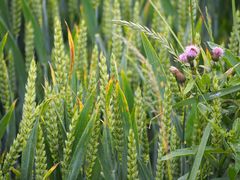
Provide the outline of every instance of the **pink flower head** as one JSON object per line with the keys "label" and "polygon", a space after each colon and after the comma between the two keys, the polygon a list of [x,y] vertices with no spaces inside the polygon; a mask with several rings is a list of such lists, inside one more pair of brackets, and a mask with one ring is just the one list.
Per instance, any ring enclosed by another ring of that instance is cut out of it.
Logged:
{"label": "pink flower head", "polygon": [[224,52],[224,50],[222,48],[218,47],[214,47],[212,50],[212,58],[215,62],[216,61],[223,56]]}
{"label": "pink flower head", "polygon": [[199,55],[200,51],[198,47],[194,45],[189,45],[191,46],[187,46],[185,50],[185,54],[187,55],[188,60],[193,60],[194,59]]}
{"label": "pink flower head", "polygon": [[186,53],[183,53],[179,55],[179,60],[184,63],[188,62],[188,58]]}

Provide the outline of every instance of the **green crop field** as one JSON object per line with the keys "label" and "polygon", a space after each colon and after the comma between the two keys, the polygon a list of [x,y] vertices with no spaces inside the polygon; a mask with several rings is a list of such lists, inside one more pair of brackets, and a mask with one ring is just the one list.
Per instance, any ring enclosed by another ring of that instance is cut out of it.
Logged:
{"label": "green crop field", "polygon": [[23,180],[126,180],[240,180],[240,2],[236,0],[0,0],[0,180],[18,179]]}

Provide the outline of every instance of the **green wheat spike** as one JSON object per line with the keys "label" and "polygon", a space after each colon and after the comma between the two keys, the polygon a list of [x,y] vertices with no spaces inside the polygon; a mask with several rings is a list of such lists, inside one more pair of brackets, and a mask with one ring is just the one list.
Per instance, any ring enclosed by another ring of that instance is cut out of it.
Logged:
{"label": "green wheat spike", "polygon": [[[180,141],[178,137],[176,129],[174,125],[172,125],[171,130],[171,134],[170,147],[170,151],[172,152],[180,148],[179,145],[180,145]],[[179,165],[179,160],[175,158],[173,158],[171,162],[171,168],[173,171],[172,170],[173,176],[174,177],[179,177],[180,170]]]}
{"label": "green wheat spike", "polygon": [[3,172],[4,174],[8,172],[11,166],[13,166],[20,155],[20,153],[24,147],[33,126],[35,118],[34,114],[35,106],[36,106],[35,101],[36,96],[35,91],[36,70],[36,65],[34,59],[33,59],[30,66],[30,70],[29,70],[25,96],[23,107],[23,111],[22,120],[20,123],[20,129],[18,134],[11,147],[9,152],[7,153],[3,166]]}
{"label": "green wheat spike", "polygon": [[6,63],[4,59],[2,58],[4,57],[0,57],[0,99],[4,107],[5,111],[7,111],[9,107],[10,101],[10,94],[9,79]]}
{"label": "green wheat spike", "polygon": [[[116,62],[118,66],[120,65],[122,56],[123,46],[122,41],[120,37],[122,37],[123,36],[122,27],[116,24],[113,24],[112,39],[112,54],[114,54],[116,58]],[[115,20],[119,20],[121,19],[120,6],[118,1],[116,1],[113,8],[114,10],[113,16]]]}
{"label": "green wheat spike", "polygon": [[77,40],[76,47],[76,57],[75,55],[76,63],[76,70],[78,77],[79,81],[80,79],[83,84],[85,89],[86,86],[87,70],[88,63],[87,58],[87,29],[86,24],[84,20],[81,20],[81,21],[78,32],[77,33],[77,37],[76,35]]}
{"label": "green wheat spike", "polygon": [[[133,17],[133,22],[141,24],[139,23],[141,23],[140,13],[139,9],[140,11],[140,6],[138,1],[136,1],[134,6]],[[135,47],[140,48],[142,43],[141,42],[141,38],[140,33],[138,33],[134,32],[135,35],[134,38],[133,37]]]}
{"label": "green wheat spike", "polygon": [[238,11],[240,10],[236,11],[236,17],[235,15],[236,22],[233,26],[232,31],[230,37],[228,46],[230,50],[231,50],[234,55],[238,56],[240,53],[240,11]]}
{"label": "green wheat spike", "polygon": [[[107,41],[111,39],[112,35],[112,27],[113,29],[112,24],[113,24],[112,21],[113,14],[112,5],[111,1],[103,1],[103,18],[102,22],[103,20],[102,28],[105,38]],[[111,42],[108,43],[111,44]]]}
{"label": "green wheat spike", "polygon": [[163,147],[161,143],[162,142],[161,140],[162,138],[160,134],[159,137],[158,150],[158,154],[156,168],[156,178],[154,179],[159,180],[160,180],[164,179],[165,169],[165,165],[164,161],[161,161],[161,157],[162,158],[164,153],[163,152]]}
{"label": "green wheat spike", "polygon": [[0,180],[4,180],[3,174],[0,166]]}
{"label": "green wheat spike", "polygon": [[98,59],[98,51],[97,46],[94,46],[94,48],[92,54],[90,68],[89,75],[90,79],[89,77],[88,92],[91,93],[92,93],[96,86],[97,82],[97,75]]}
{"label": "green wheat spike", "polygon": [[184,1],[180,0],[178,2],[178,6],[177,10],[178,14],[178,38],[182,41],[183,41],[185,30],[187,24],[188,18],[188,11],[185,10],[188,8],[188,1]]}
{"label": "green wheat spike", "polygon": [[109,77],[107,69],[107,64],[106,59],[101,53],[100,57],[99,66],[99,75],[100,91],[100,97],[99,102],[100,110],[103,114],[103,120],[107,120],[106,117],[106,105],[105,107],[106,101],[106,88],[108,83]]}
{"label": "green wheat spike", "polygon": [[[87,179],[90,179],[93,173],[93,169],[95,162],[97,158],[98,147],[99,145],[100,130],[101,126],[101,122],[99,116],[100,118],[100,113],[96,112],[98,113],[96,117],[95,123],[93,129],[92,133],[91,131],[91,135],[87,149],[88,149],[86,157],[86,165],[87,165],[86,169],[86,173]],[[96,106],[96,109],[98,109],[98,101]]]}
{"label": "green wheat spike", "polygon": [[64,49],[64,45],[62,32],[61,23],[58,17],[55,17],[55,21],[54,40],[54,63],[53,61],[56,71],[55,69],[56,76],[56,80],[59,92],[61,93],[65,92],[65,88],[67,80],[66,67],[66,62],[67,62]]}
{"label": "green wheat spike", "polygon": [[8,74],[10,86],[13,96],[14,99],[14,94],[15,94],[17,89],[16,84],[16,80],[15,67],[13,54],[11,50],[10,50],[8,54],[7,63],[8,61]]}
{"label": "green wheat spike", "polygon": [[[58,127],[57,116],[55,110],[55,105],[53,101],[51,101],[49,105],[49,107],[46,111],[44,115],[45,128],[47,133],[46,138],[47,136],[47,141],[48,141],[52,159],[56,164],[58,161],[59,156],[58,158],[59,140],[58,142],[59,132]],[[45,83],[45,98],[47,99],[51,99],[53,95],[53,91],[47,81]]]}
{"label": "green wheat spike", "polygon": [[73,104],[73,100],[72,91],[70,85],[67,85],[65,97],[67,111],[67,115],[68,119],[71,119],[73,115],[73,106],[72,102]]}
{"label": "green wheat spike", "polygon": [[134,180],[139,179],[138,174],[137,160],[137,156],[136,143],[133,130],[131,129],[129,130],[128,141],[128,148],[127,165],[127,179],[130,180]]}
{"label": "green wheat spike", "polygon": [[67,174],[68,166],[70,162],[72,153],[73,141],[74,143],[75,138],[74,134],[75,134],[77,122],[79,115],[79,113],[76,109],[74,113],[74,114],[70,123],[69,130],[67,133],[67,139],[65,141],[65,146],[63,151],[63,155],[62,168],[63,176],[65,176]]}
{"label": "green wheat spike", "polygon": [[[92,4],[95,10],[96,9],[97,9],[100,4],[100,0],[92,0]],[[104,2],[105,2],[105,1],[104,0]]]}
{"label": "green wheat spike", "polygon": [[22,5],[21,0],[12,0],[11,2],[11,6],[12,22],[12,27],[13,35],[17,38],[19,35],[21,23],[22,9]]}
{"label": "green wheat spike", "polygon": [[42,180],[47,171],[47,160],[46,156],[45,145],[43,136],[43,132],[41,126],[39,126],[38,129],[38,138],[36,147],[35,162],[35,168],[36,176],[36,180]]}
{"label": "green wheat spike", "polygon": [[34,15],[35,15],[37,19],[39,24],[41,25],[39,26],[42,26],[43,18],[43,12],[42,14],[43,10],[42,5],[42,0],[30,0],[32,1],[31,4],[32,11]]}
{"label": "green wheat spike", "polygon": [[68,0],[68,12],[71,22],[75,21],[74,20],[74,18],[78,9],[78,1],[76,0]]}
{"label": "green wheat spike", "polygon": [[137,124],[138,133],[140,142],[141,144],[142,135],[144,128],[145,112],[142,110],[144,109],[143,104],[143,99],[141,94],[141,90],[140,87],[138,87],[135,93],[135,117]]}
{"label": "green wheat spike", "polygon": [[[219,133],[220,128],[221,128],[221,122],[222,116],[221,112],[222,112],[220,99],[218,98],[213,100],[212,108],[213,108],[212,116],[214,124],[219,128],[219,129],[215,129],[215,127],[212,132],[212,137],[211,142],[213,146],[217,147],[221,147],[221,133]],[[219,81],[217,76],[216,73],[213,77],[213,87],[214,91],[218,91],[220,89],[219,86]]]}
{"label": "green wheat spike", "polygon": [[120,10],[121,8],[122,19],[129,20],[130,18],[131,13],[132,15],[131,8],[131,1],[127,0],[116,0],[114,1],[119,1],[119,2],[121,6]]}
{"label": "green wheat spike", "polygon": [[24,42],[25,40],[25,61],[26,71],[28,72],[32,58],[34,58],[34,32],[33,27],[31,22],[30,21],[26,23],[25,28],[25,37]]}
{"label": "green wheat spike", "polygon": [[118,98],[118,93],[119,93],[115,88],[112,94],[113,97],[112,98],[113,103],[112,108],[111,110],[113,115],[112,120],[113,139],[115,148],[118,156],[119,161],[122,162],[122,156],[124,145],[124,132],[123,121],[121,117],[121,113],[119,107],[119,103],[120,105]]}

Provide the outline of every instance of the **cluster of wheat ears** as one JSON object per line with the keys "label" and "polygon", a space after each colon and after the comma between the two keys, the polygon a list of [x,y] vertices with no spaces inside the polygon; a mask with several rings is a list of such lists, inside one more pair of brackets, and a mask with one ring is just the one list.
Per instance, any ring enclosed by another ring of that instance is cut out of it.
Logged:
{"label": "cluster of wheat ears", "polygon": [[127,179],[166,180],[224,179],[239,180],[240,162],[240,57],[240,14],[236,7],[236,2],[232,0],[232,12],[233,20],[231,33],[222,42],[215,41],[212,17],[207,8],[201,6],[199,0],[63,0],[0,0],[0,140],[0,180],[15,179],[37,179],[65,179],[69,180],[82,179]]}

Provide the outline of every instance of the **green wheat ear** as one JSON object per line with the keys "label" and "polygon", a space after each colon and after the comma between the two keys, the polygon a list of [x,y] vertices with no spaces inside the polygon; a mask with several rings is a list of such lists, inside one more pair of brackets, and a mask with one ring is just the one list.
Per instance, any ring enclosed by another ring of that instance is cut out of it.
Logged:
{"label": "green wheat ear", "polygon": [[[91,131],[91,135],[87,149],[88,149],[86,157],[86,165],[87,165],[86,169],[86,173],[87,179],[90,179],[93,173],[93,169],[95,162],[97,158],[97,155],[99,143],[100,131],[101,125],[100,116],[100,112],[97,112],[97,114],[95,122],[93,129],[92,133]],[[98,109],[98,103],[100,102],[97,102],[96,107],[97,111]]]}
{"label": "green wheat ear", "polygon": [[123,121],[121,117],[121,113],[119,107],[120,104],[118,99],[118,95],[119,93],[115,86],[114,88],[115,88],[113,92],[113,103],[112,108],[111,110],[113,115],[112,120],[112,126],[113,140],[114,144],[117,154],[118,158],[121,164],[122,161],[122,159],[124,144],[124,132]]}
{"label": "green wheat ear", "polygon": [[127,179],[132,180],[140,179],[138,177],[137,157],[136,143],[135,140],[134,133],[132,129],[130,129],[128,137],[128,148],[127,165]]}
{"label": "green wheat ear", "polygon": [[33,14],[35,15],[37,19],[39,24],[41,25],[39,26],[42,26],[43,18],[43,12],[42,14],[43,9],[42,4],[42,0],[31,0],[30,6],[32,9]]}
{"label": "green wheat ear", "polygon": [[[102,30],[104,34],[104,36],[106,40],[110,40],[112,36],[112,15],[113,17],[112,5],[111,1],[103,1],[103,20],[102,18],[103,23],[102,28],[103,28]],[[111,42],[108,43],[111,44]]]}
{"label": "green wheat ear", "polygon": [[76,36],[76,52],[75,56],[76,64],[76,70],[79,81],[80,79],[81,81],[84,86],[84,88],[86,87],[87,69],[88,62],[87,59],[87,29],[86,24],[84,20],[81,20],[81,22],[78,30]]}
{"label": "green wheat ear", "polygon": [[[122,27],[116,24],[113,25],[112,38],[112,54],[114,54],[116,58],[117,65],[119,66],[121,61],[122,55],[123,46],[121,38],[117,37],[119,36],[121,37],[123,36]],[[119,0],[115,0],[117,1],[114,4],[114,8],[113,6],[114,11],[113,16],[115,20],[120,20],[121,18],[120,5],[118,1]]]}
{"label": "green wheat ear", "polygon": [[240,53],[240,42],[239,38],[240,34],[240,11],[238,11],[240,10],[236,11],[236,17],[235,15],[236,22],[233,26],[228,46],[230,50],[231,50],[234,55],[238,56]]}
{"label": "green wheat ear", "polygon": [[99,81],[100,85],[100,97],[99,102],[100,110],[103,114],[103,120],[107,120],[106,117],[106,89],[108,82],[109,78],[107,70],[107,64],[106,59],[101,53],[100,57],[99,66],[99,73],[100,77]]}
{"label": "green wheat ear", "polygon": [[47,171],[47,162],[46,164],[47,157],[46,159],[45,145],[43,136],[43,132],[41,127],[39,124],[38,131],[38,138],[36,147],[35,162],[35,168],[36,176],[36,180],[42,180]]}
{"label": "green wheat ear", "polygon": [[98,50],[96,45],[95,44],[92,54],[90,67],[89,76],[90,77],[89,80],[88,89],[88,93],[92,93],[95,88],[96,88],[97,82],[97,76],[98,60]]}
{"label": "green wheat ear", "polygon": [[79,112],[77,110],[75,111],[70,123],[69,130],[67,133],[67,138],[65,142],[65,146],[63,152],[64,152],[63,154],[62,169],[63,177],[66,176],[68,168],[69,163],[70,163],[72,152],[73,143],[75,139],[75,136],[74,136],[76,129],[77,121],[79,116]]}
{"label": "green wheat ear", "polygon": [[16,77],[15,70],[14,59],[12,51],[10,50],[8,54],[7,63],[8,61],[8,74],[9,76],[10,86],[13,96],[12,95],[13,99],[16,92],[17,88],[16,90]]}
{"label": "green wheat ear", "polygon": [[36,69],[36,65],[34,59],[33,59],[30,66],[30,70],[29,70],[25,96],[23,107],[23,111],[22,120],[20,123],[20,128],[19,132],[10,149],[10,150],[6,156],[3,166],[3,172],[4,174],[8,172],[11,166],[13,166],[16,161],[20,155],[20,153],[24,147],[29,136],[29,135],[34,123],[35,117],[34,113],[36,104],[35,105],[35,100],[36,96],[35,91]]}
{"label": "green wheat ear", "polygon": [[7,68],[5,60],[4,61],[3,57],[0,57],[0,99],[4,107],[5,111],[7,111],[9,107],[10,99],[10,95],[9,80]]}
{"label": "green wheat ear", "polygon": [[54,59],[53,63],[55,67],[56,79],[56,80],[58,87],[59,92],[61,93],[65,92],[65,88],[67,79],[66,68],[66,58],[64,49],[64,45],[62,31],[60,19],[57,17],[54,18],[55,23],[54,36]]}
{"label": "green wheat ear", "polygon": [[76,17],[76,13],[78,9],[77,10],[78,6],[78,1],[76,0],[69,0],[68,3],[68,12],[71,22],[75,21],[74,20],[75,15]]}
{"label": "green wheat ear", "polygon": [[34,59],[34,32],[33,27],[31,22],[27,22],[25,26],[25,41],[24,39],[25,43],[25,58],[26,56],[25,61],[26,70],[28,73],[30,66],[30,64],[33,57]]}
{"label": "green wheat ear", "polygon": [[[221,112],[222,112],[220,99],[218,98],[213,100],[212,108],[213,108],[212,112],[212,116],[213,122],[216,126],[219,129],[214,128],[212,132],[212,137],[211,142],[214,147],[221,147],[222,143],[222,140],[221,133],[218,132],[221,130],[221,122],[222,116]],[[213,77],[213,87],[214,91],[218,91],[220,89],[219,84],[218,75],[217,77],[216,71]]]}
{"label": "green wheat ear", "polygon": [[12,28],[14,36],[17,38],[19,35],[21,24],[21,19],[22,9],[22,5],[21,0],[12,0],[11,2],[11,6],[12,22]]}
{"label": "green wheat ear", "polygon": [[[46,111],[44,115],[45,128],[47,133],[46,138],[47,136],[47,141],[48,141],[52,159],[55,164],[58,160],[58,153],[59,145],[58,138],[59,134],[58,127],[57,116],[55,110],[55,105],[53,101],[51,101],[49,105],[49,107]],[[45,83],[45,98],[47,99],[51,99],[53,95],[53,91],[47,81]]]}

